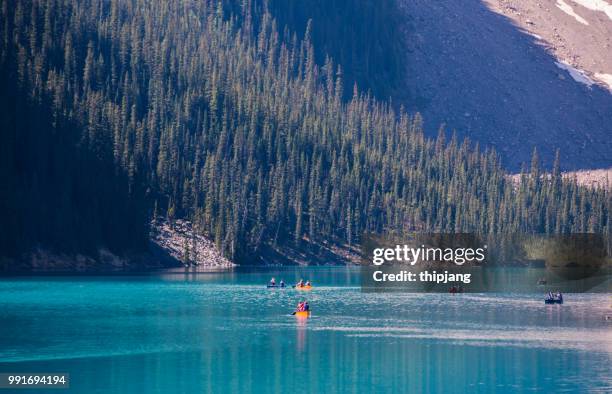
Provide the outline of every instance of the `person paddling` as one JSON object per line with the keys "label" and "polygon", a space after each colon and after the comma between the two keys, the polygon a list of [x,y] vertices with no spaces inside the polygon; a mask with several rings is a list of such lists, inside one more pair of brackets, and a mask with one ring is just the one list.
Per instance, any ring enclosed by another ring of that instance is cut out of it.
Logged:
{"label": "person paddling", "polygon": [[296,287],[302,287],[304,286],[304,282],[303,279],[300,279],[298,283],[297,282]]}
{"label": "person paddling", "polygon": [[292,312],[292,315],[296,315],[299,317],[308,317],[310,314],[310,307],[307,301],[302,301],[298,303],[296,308],[294,312]]}
{"label": "person paddling", "polygon": [[271,287],[272,286],[276,286],[276,282],[274,277],[272,277],[269,283]]}
{"label": "person paddling", "polygon": [[285,283],[284,280],[281,279],[280,284],[279,284],[281,288],[284,288],[285,287]]}

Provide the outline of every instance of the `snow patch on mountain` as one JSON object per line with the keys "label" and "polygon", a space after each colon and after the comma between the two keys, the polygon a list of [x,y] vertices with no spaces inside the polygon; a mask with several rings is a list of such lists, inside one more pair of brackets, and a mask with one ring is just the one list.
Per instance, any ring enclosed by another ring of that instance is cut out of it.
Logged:
{"label": "snow patch on mountain", "polygon": [[589,25],[588,21],[583,18],[575,12],[571,6],[569,4],[562,0],[557,0],[556,6],[560,9],[567,14],[571,16],[579,22],[585,25]]}
{"label": "snow patch on mountain", "polygon": [[586,75],[583,71],[579,70],[571,65],[565,61],[561,60],[561,61],[555,63],[558,67],[568,72],[572,78],[577,82],[581,83],[587,86],[591,87],[595,82]]}
{"label": "snow patch on mountain", "polygon": [[596,73],[595,76],[598,80],[608,85],[609,88],[612,92],[612,74],[600,73]]}
{"label": "snow patch on mountain", "polygon": [[572,0],[576,3],[588,9],[595,11],[604,12],[612,21],[612,5],[603,0]]}

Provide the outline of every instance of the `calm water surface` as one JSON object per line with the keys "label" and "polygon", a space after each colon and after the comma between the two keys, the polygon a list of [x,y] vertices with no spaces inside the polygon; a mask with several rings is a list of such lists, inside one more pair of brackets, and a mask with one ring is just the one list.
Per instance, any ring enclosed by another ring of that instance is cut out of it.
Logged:
{"label": "calm water surface", "polygon": [[[611,313],[612,300],[609,294],[568,294],[564,306],[545,306],[539,294],[376,294],[360,293],[358,271],[350,268],[313,268],[276,271],[101,277],[0,278],[0,372],[68,372],[71,376],[71,388],[60,392],[171,392],[192,393],[209,391],[243,393],[274,392],[509,392],[612,392],[612,324],[603,318]],[[312,292],[266,289],[263,284],[273,275],[292,283],[300,277],[312,279],[316,287]],[[298,301],[307,298],[313,309],[313,318],[301,322],[289,315]]]}

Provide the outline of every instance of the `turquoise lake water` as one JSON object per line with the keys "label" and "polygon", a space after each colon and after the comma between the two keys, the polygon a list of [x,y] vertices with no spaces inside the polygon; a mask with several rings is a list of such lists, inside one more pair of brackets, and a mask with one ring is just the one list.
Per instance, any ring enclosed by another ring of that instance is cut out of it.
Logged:
{"label": "turquoise lake water", "polygon": [[[312,268],[246,272],[97,277],[0,278],[0,372],[69,372],[71,389],[51,392],[171,393],[224,392],[241,393],[278,392],[500,392],[612,392],[612,323],[604,319],[612,310],[611,294],[567,294],[565,305],[544,305],[541,294],[377,294],[361,293],[359,271],[353,268]],[[272,275],[292,283],[300,277],[313,279],[315,289],[309,292],[265,288],[265,283]],[[313,316],[305,322],[288,315],[302,298],[310,302]]]}

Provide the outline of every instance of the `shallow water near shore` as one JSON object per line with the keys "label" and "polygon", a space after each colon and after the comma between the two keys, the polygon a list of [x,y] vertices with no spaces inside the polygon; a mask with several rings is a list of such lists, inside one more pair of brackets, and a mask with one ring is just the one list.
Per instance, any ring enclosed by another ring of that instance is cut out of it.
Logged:
{"label": "shallow water near shore", "polygon": [[[236,270],[231,272],[187,274],[181,272],[123,276],[0,278],[0,372],[70,372],[70,392],[283,392],[476,392],[577,391],[608,392],[612,391],[612,323],[604,318],[612,312],[611,294],[569,294],[564,305],[544,305],[542,294],[441,294],[361,293],[359,269],[338,267],[265,270]],[[272,276],[293,283],[301,277],[313,280],[315,287],[310,293],[287,289],[265,289],[265,283]],[[297,302],[306,298],[312,306],[312,318],[301,321],[290,315]]]}

